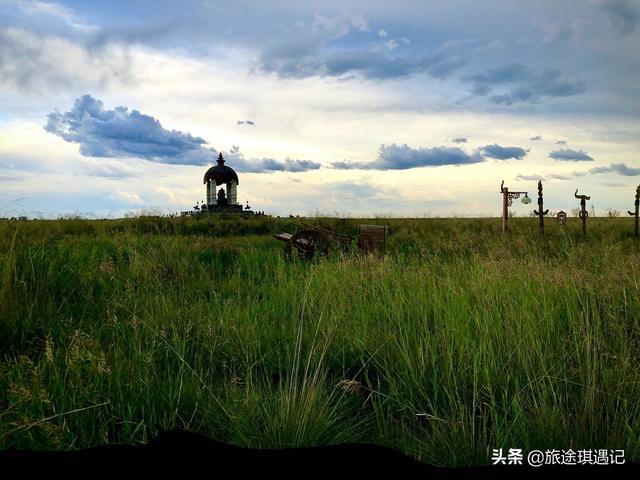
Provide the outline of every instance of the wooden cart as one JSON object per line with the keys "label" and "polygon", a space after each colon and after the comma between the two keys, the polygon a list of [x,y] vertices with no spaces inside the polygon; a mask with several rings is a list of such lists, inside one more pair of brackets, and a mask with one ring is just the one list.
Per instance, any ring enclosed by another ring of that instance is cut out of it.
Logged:
{"label": "wooden cart", "polygon": [[[322,257],[328,256],[335,251],[341,251],[346,252],[350,247],[354,237],[314,226],[305,225],[303,229],[293,234],[285,233],[277,234],[273,237],[286,243],[284,253],[285,259],[290,260],[295,253],[300,259],[309,260],[317,256]],[[359,225],[359,232],[357,245],[360,250],[368,252],[385,249],[388,232],[388,225]]]}

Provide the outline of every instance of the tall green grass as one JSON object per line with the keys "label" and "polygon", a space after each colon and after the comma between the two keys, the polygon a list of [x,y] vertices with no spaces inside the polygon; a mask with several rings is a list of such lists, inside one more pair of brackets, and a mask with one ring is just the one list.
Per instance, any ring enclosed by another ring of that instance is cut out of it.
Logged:
{"label": "tall green grass", "polygon": [[314,219],[317,224],[355,235],[358,223],[388,223],[392,231],[386,256],[364,256],[355,251],[310,263],[283,261],[282,245],[269,234],[296,229],[296,219],[182,219],[146,218],[115,221],[58,221],[0,222],[0,448],[57,449],[81,448],[110,442],[135,443],[173,427],[192,429],[227,443],[265,448],[368,442],[388,445],[436,465],[476,465],[489,463],[492,448],[625,448],[627,459],[640,460],[640,250],[632,237],[629,219],[589,219],[589,236],[582,240],[577,220],[563,228],[549,221],[545,239],[539,238],[535,219],[512,219],[510,234],[502,236],[498,219]]}

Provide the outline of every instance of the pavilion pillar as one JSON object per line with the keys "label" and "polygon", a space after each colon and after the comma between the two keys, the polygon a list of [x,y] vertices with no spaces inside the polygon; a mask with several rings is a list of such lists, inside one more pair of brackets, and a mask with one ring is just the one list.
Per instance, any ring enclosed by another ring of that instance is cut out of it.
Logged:
{"label": "pavilion pillar", "polygon": [[227,192],[227,197],[229,205],[233,205],[237,204],[237,189],[235,181],[232,180],[231,182],[227,183],[226,188]]}
{"label": "pavilion pillar", "polygon": [[506,233],[508,229],[508,188],[503,188],[502,190],[503,198],[503,202],[502,223],[502,233]]}

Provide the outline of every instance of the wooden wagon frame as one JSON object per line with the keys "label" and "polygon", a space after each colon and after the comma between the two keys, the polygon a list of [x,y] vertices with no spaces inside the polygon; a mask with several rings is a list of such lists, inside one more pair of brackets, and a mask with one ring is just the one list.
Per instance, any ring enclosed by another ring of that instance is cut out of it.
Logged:
{"label": "wooden wagon frame", "polygon": [[[274,234],[274,238],[286,243],[284,253],[285,259],[290,260],[296,251],[298,258],[310,260],[317,256],[326,257],[335,251],[347,252],[355,237],[319,227],[311,225],[304,224],[302,229],[293,234],[286,233]],[[358,232],[357,241],[358,249],[365,252],[378,251],[385,251],[389,227],[385,225],[364,225],[360,224]]]}

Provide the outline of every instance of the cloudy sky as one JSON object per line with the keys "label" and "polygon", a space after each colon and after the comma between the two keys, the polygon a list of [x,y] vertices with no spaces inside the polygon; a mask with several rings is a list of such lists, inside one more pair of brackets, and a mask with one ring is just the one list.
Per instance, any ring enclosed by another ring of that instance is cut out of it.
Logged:
{"label": "cloudy sky", "polygon": [[[591,195],[595,211],[631,209],[640,171],[640,0],[547,1],[543,0],[351,1],[112,1],[108,2],[0,0],[0,217],[18,215],[52,217],[68,214],[102,217],[152,211],[173,212],[189,209],[204,197],[203,174],[221,151],[239,175],[238,200],[271,214],[499,216],[501,207],[499,183],[535,194],[538,179],[544,180],[546,207],[568,211],[577,205],[574,189]],[[526,215],[535,201],[530,206],[514,203],[515,214]]]}

